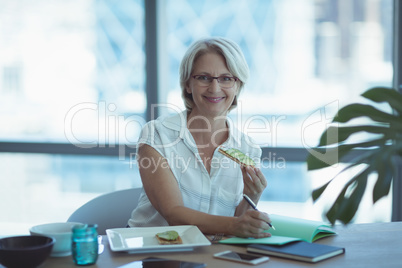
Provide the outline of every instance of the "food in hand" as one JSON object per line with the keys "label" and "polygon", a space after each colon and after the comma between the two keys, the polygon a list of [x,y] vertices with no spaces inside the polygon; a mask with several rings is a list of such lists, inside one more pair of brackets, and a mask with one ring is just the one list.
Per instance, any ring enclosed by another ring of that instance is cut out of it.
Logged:
{"label": "food in hand", "polygon": [[249,157],[239,150],[237,149],[232,148],[228,149],[223,149],[225,148],[220,147],[218,151],[227,157],[240,164],[240,165],[251,166],[255,166],[255,162]]}
{"label": "food in hand", "polygon": [[183,243],[181,238],[177,232],[173,230],[169,231],[167,231],[155,234],[159,244],[164,245],[178,244],[182,244]]}

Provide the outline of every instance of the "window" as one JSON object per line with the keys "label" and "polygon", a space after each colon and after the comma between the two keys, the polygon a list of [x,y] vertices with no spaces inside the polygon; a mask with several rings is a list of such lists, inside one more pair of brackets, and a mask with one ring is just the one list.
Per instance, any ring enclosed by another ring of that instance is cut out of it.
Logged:
{"label": "window", "polygon": [[2,129],[0,136],[1,140],[74,143],[88,143],[95,146],[107,143],[133,142],[138,131],[136,125],[131,123],[129,117],[135,115],[143,117],[145,109],[144,83],[145,79],[144,30],[144,9],[142,0],[135,0],[114,2],[105,0],[41,1],[29,2],[18,0],[14,1],[2,1],[0,12],[0,34],[2,42],[0,44],[0,103],[1,108],[0,123]]}
{"label": "window", "polygon": [[[178,76],[179,63],[187,47],[196,39],[210,35],[230,37],[240,45],[250,66],[250,81],[240,98],[238,109],[231,112],[231,118],[263,147],[264,172],[269,181],[269,186],[263,196],[260,205],[270,213],[287,213],[320,220],[322,209],[328,205],[326,201],[312,205],[309,192],[331,176],[328,171],[307,173],[304,161],[304,148],[316,145],[319,135],[330,121],[337,108],[360,99],[359,94],[373,86],[391,86],[393,74],[392,57],[394,0],[252,0],[134,0],[114,1],[110,0],[36,1],[8,0],[0,3],[0,163],[0,193],[8,199],[17,200],[9,213],[20,211],[24,213],[9,216],[6,212],[0,222],[14,227],[16,221],[28,226],[39,222],[62,221],[80,204],[101,193],[140,185],[139,175],[127,147],[134,145],[142,125],[149,119],[150,101],[156,96],[160,104],[171,107],[160,111],[166,113],[183,109]],[[384,221],[390,219],[390,195],[375,210],[370,219],[366,217],[371,200],[365,201],[359,221]],[[156,42],[158,53],[146,56],[146,16],[155,12],[158,16],[147,18],[153,22],[158,30]],[[158,88],[148,88],[147,79],[158,79]],[[147,60],[156,55],[158,62],[151,65]],[[52,213],[38,214],[37,207]],[[46,151],[54,154],[29,154]],[[44,200],[55,200],[52,204]]]}
{"label": "window", "polygon": [[[180,61],[189,45],[199,38],[210,36],[223,36],[233,39],[241,46],[250,68],[250,81],[240,96],[238,108],[231,112],[231,118],[236,122],[238,127],[255,139],[257,143],[265,148],[263,158],[263,171],[269,182],[269,186],[262,196],[268,211],[317,219],[321,218],[322,210],[329,205],[329,199],[313,204],[310,197],[311,190],[323,184],[332,177],[328,177],[329,170],[307,173],[304,158],[300,157],[297,161],[289,161],[280,148],[308,148],[317,145],[321,133],[330,123],[338,108],[359,100],[360,93],[373,86],[392,86],[392,12],[393,0],[373,1],[358,1],[308,0],[294,1],[290,0],[252,1],[239,0],[216,1],[176,0],[174,1],[162,1],[162,35],[165,42],[160,56],[166,64],[162,69],[167,71],[162,82],[162,92],[167,92],[164,100],[172,107],[171,112],[183,108],[178,73]],[[363,208],[357,219],[358,221],[389,220],[390,210],[390,198],[377,205],[377,210],[371,218],[366,218],[367,212]],[[369,206],[371,200],[366,198],[362,207]]]}
{"label": "window", "polygon": [[188,46],[197,39],[209,36],[224,36],[232,39],[240,45],[250,67],[250,81],[240,98],[239,108],[232,115],[242,129],[255,128],[250,134],[263,146],[303,147],[316,144],[328,121],[322,122],[320,111],[324,106],[329,116],[333,115],[338,107],[357,100],[360,93],[373,86],[392,86],[392,0],[372,1],[343,1],[323,0],[319,1],[305,0],[298,1],[284,0],[271,0],[247,1],[243,0],[219,1],[174,0],[164,2],[163,38],[167,40],[162,55],[167,54],[168,62],[161,70],[167,70],[168,83],[160,83],[167,86],[162,92],[168,92],[166,98],[167,103],[183,107],[178,76],[178,70],[181,59]]}

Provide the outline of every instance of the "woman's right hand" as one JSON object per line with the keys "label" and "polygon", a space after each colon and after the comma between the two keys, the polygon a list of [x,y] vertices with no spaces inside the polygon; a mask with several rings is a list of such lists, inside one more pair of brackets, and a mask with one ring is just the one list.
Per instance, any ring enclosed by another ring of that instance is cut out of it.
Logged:
{"label": "woman's right hand", "polygon": [[271,235],[270,233],[264,232],[271,227],[267,224],[271,221],[267,213],[262,212],[250,209],[240,216],[236,217],[229,226],[229,233],[238,237],[250,237],[257,238],[270,237]]}

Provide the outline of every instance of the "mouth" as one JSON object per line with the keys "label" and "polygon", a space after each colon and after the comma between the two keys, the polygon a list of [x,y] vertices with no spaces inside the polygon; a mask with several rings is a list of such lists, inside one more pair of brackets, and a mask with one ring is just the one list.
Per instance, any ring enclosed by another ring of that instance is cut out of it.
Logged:
{"label": "mouth", "polygon": [[218,103],[224,99],[226,98],[224,97],[205,97],[208,101],[214,103]]}

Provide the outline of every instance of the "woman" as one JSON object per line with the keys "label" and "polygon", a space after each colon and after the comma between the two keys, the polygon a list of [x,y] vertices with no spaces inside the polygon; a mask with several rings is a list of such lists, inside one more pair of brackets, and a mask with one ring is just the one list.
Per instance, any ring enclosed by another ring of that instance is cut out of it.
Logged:
{"label": "woman", "polygon": [[238,45],[225,38],[209,38],[195,42],[187,51],[180,65],[180,82],[186,111],[172,116],[162,117],[147,123],[143,129],[139,140],[137,157],[141,178],[145,192],[141,196],[138,206],[133,212],[128,226],[196,225],[203,233],[210,234],[220,233],[242,237],[266,237],[271,235],[263,231],[269,229],[270,218],[267,214],[253,210],[242,197],[243,193],[248,195],[256,204],[267,184],[265,177],[258,168],[243,168],[218,152],[218,147],[238,148],[259,163],[261,149],[250,142],[249,138],[234,128],[227,117],[229,111],[236,106],[238,97],[248,78],[248,66]]}

